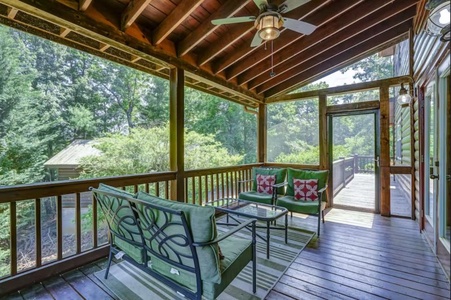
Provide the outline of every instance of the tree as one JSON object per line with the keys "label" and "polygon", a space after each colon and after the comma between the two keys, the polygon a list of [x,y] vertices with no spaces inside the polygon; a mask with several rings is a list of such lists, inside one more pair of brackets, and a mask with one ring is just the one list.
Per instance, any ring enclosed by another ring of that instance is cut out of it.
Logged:
{"label": "tree", "polygon": [[[163,127],[155,127],[150,129],[138,128],[132,129],[130,135],[112,134],[107,137],[99,139],[96,147],[103,153],[98,156],[91,156],[83,158],[79,167],[83,170],[81,178],[90,178],[121,175],[128,174],[140,174],[153,172],[166,171],[169,169],[169,129],[167,125]],[[237,164],[242,160],[242,156],[236,155],[230,155],[224,147],[211,136],[202,135],[192,131],[186,131],[185,136],[185,149],[186,153],[185,158],[185,169],[207,168],[220,166]]]}

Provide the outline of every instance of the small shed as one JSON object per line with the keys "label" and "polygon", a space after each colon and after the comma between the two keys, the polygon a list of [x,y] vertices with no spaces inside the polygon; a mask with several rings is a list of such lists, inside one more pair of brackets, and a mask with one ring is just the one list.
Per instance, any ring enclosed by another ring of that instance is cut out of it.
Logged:
{"label": "small shed", "polygon": [[81,158],[92,155],[99,155],[101,151],[92,146],[96,143],[91,140],[86,140],[78,139],[75,140],[65,148],[58,153],[47,161],[44,165],[47,168],[51,170],[56,170],[56,177],[52,180],[66,180],[75,178],[79,177],[80,173],[79,163]]}

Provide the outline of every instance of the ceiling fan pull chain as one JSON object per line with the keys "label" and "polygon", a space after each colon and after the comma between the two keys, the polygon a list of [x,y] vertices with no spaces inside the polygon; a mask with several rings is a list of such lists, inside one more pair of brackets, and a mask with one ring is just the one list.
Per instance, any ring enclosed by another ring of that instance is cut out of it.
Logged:
{"label": "ceiling fan pull chain", "polygon": [[273,77],[277,74],[274,71],[274,67],[273,56],[274,52],[273,45],[273,41],[271,41],[271,68],[270,77]]}

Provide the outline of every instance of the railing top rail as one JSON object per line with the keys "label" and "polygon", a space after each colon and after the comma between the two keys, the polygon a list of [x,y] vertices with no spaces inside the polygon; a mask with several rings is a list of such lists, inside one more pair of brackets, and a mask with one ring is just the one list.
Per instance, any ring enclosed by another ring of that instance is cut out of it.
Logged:
{"label": "railing top rail", "polygon": [[208,175],[233,171],[244,170],[254,167],[258,167],[264,165],[261,163],[256,163],[252,164],[248,164],[235,166],[230,166],[213,168],[201,169],[189,170],[185,171],[185,177]]}
{"label": "railing top rail", "polygon": [[0,203],[8,203],[12,201],[41,198],[42,197],[48,197],[58,195],[71,194],[81,192],[87,192],[90,186],[96,186],[100,183],[105,183],[114,186],[124,186],[148,183],[175,180],[176,178],[176,172],[158,172],[154,173],[122,176],[97,178],[93,179],[69,180],[54,182],[46,182],[31,184],[11,186],[0,187]]}

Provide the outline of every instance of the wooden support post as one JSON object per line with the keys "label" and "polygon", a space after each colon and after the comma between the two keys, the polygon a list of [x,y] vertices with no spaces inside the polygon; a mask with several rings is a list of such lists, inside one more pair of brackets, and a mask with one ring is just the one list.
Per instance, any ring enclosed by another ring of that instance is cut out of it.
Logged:
{"label": "wooden support post", "polygon": [[[327,125],[327,94],[321,93],[319,96],[319,141],[320,169],[325,170],[329,169],[330,164],[329,155],[329,148],[327,142],[328,138],[327,136],[328,132]],[[330,201],[331,197],[333,197],[333,181],[332,176],[330,171],[329,174],[329,179],[328,183],[327,183],[329,187],[326,192],[327,197],[328,201],[327,205],[330,206],[331,202]]]}
{"label": "wooden support post", "polygon": [[259,105],[258,114],[258,128],[257,157],[259,163],[265,163],[267,160],[267,125],[266,116],[267,118],[266,104],[261,104]]}
{"label": "wooden support post", "polygon": [[184,169],[184,69],[172,68],[170,71],[170,169],[177,172],[176,177],[176,182],[171,182],[170,199],[185,202],[184,176],[185,178]]}
{"label": "wooden support post", "polygon": [[[410,158],[411,166],[411,200],[411,217],[414,221],[415,217],[415,202],[416,198],[415,193],[416,186],[415,185],[416,180],[415,179],[415,118],[415,101],[419,101],[415,94],[413,93],[414,89],[414,84],[412,80],[409,84],[409,92],[411,93],[412,99],[409,109],[410,117],[410,142],[411,154]],[[409,33],[409,74],[411,77],[413,79],[414,69],[414,35],[413,28],[410,28]]]}
{"label": "wooden support post", "polygon": [[389,100],[389,85],[383,84],[380,88],[380,157],[380,199],[381,203],[380,208],[380,212],[382,216],[390,216],[390,157],[389,118],[390,113]]}

